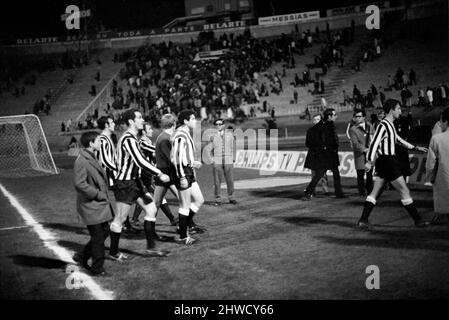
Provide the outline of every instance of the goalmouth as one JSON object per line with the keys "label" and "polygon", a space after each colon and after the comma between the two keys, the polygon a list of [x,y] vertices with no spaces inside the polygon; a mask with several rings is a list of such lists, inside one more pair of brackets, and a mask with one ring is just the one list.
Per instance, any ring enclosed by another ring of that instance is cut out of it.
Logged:
{"label": "goalmouth", "polygon": [[55,164],[39,119],[36,115],[18,115],[16,116],[10,116],[0,117],[0,177],[24,177],[57,174],[60,173]]}

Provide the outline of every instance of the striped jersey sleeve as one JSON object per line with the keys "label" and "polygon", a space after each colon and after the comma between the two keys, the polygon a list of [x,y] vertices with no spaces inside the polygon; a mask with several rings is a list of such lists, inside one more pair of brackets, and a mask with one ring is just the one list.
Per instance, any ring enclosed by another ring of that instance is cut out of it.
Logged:
{"label": "striped jersey sleeve", "polygon": [[106,168],[113,171],[117,171],[117,167],[115,163],[113,146],[112,145],[103,135],[101,138],[100,136],[100,149],[98,153],[97,154],[99,162]]}
{"label": "striped jersey sleeve", "polygon": [[123,141],[124,147],[127,152],[131,157],[135,164],[142,169],[145,170],[154,175],[158,175],[162,172],[158,169],[149,162],[149,161],[145,159],[140,150],[139,147],[137,140],[132,138],[128,138]]}

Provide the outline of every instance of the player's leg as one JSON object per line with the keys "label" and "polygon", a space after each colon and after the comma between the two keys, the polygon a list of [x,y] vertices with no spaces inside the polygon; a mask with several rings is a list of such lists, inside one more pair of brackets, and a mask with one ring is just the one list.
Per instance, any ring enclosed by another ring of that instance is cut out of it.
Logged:
{"label": "player's leg", "polygon": [[168,252],[156,249],[156,240],[159,239],[155,229],[156,221],[156,217],[157,209],[154,201],[150,202],[142,197],[137,198],[137,204],[141,207],[145,213],[144,224],[144,229],[146,238],[147,246],[147,253],[151,255],[160,256],[166,256]]}
{"label": "player's leg", "polygon": [[190,206],[189,215],[188,225],[192,233],[202,233],[206,231],[206,228],[202,226],[197,225],[193,220],[193,218],[195,215],[199,210],[204,203],[204,198],[201,190],[198,183],[196,181],[192,183],[191,190],[191,202]]}
{"label": "player's leg", "polygon": [[404,207],[410,215],[414,221],[415,225],[418,227],[424,227],[428,225],[428,223],[424,221],[418,212],[411,196],[410,191],[407,186],[404,177],[400,175],[400,177],[393,181],[391,183],[396,190],[400,193],[401,198],[401,202]]}
{"label": "player's leg", "polygon": [[369,223],[368,220],[370,215],[376,204],[376,200],[380,191],[385,183],[385,179],[383,179],[379,177],[378,176],[374,182],[374,186],[371,192],[367,197],[365,201],[363,209],[362,214],[357,224],[357,226],[364,229],[369,227]]}
{"label": "player's leg", "polygon": [[180,201],[179,214],[179,230],[180,238],[179,242],[183,244],[189,244],[193,243],[194,239],[188,237],[187,231],[188,227],[189,215],[191,203],[191,188],[188,188],[184,190],[179,190]]}
{"label": "player's leg", "polygon": [[111,258],[115,260],[121,260],[127,256],[119,253],[119,243],[121,234],[123,227],[123,223],[128,215],[128,212],[131,206],[130,204],[118,201],[116,201],[116,212],[113,220],[110,226],[110,251],[109,253]]}

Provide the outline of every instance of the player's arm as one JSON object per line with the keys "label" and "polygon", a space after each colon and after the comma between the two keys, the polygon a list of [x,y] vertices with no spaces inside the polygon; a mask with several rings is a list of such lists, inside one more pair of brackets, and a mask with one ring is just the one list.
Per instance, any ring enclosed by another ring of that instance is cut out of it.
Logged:
{"label": "player's arm", "polygon": [[103,142],[102,142],[100,146],[99,159],[101,163],[102,163],[108,168],[113,171],[117,171],[117,169],[116,165],[114,161],[109,155],[110,154],[108,151],[108,144]]}
{"label": "player's arm", "polygon": [[158,169],[145,159],[140,150],[137,141],[133,139],[125,139],[124,144],[125,148],[135,162],[141,169],[146,171],[153,175],[159,176],[163,173]]}
{"label": "player's arm", "polygon": [[406,148],[410,150],[417,150],[423,152],[427,152],[428,150],[429,149],[413,145],[406,141],[398,135],[397,138],[398,143],[405,147]]}
{"label": "player's arm", "polygon": [[139,142],[139,144],[140,148],[146,151],[151,153],[153,157],[155,154],[155,146],[152,145],[151,142],[145,139],[141,139]]}
{"label": "player's arm", "polygon": [[172,151],[173,153],[172,162],[175,167],[177,176],[179,178],[185,178],[185,173],[183,169],[183,161],[185,154],[185,148],[186,144],[185,140],[181,137],[177,137],[173,142],[173,147]]}
{"label": "player's arm", "polygon": [[372,141],[371,142],[367,155],[367,162],[371,163],[372,164],[374,162],[377,151],[382,140],[385,139],[386,129],[381,123],[377,128]]}

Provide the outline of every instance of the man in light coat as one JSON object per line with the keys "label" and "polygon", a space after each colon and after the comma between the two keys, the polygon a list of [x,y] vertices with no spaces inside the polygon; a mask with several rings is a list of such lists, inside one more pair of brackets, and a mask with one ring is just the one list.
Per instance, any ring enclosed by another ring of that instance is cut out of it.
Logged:
{"label": "man in light coat", "polygon": [[212,152],[214,182],[215,190],[215,205],[221,205],[221,176],[224,175],[227,186],[228,199],[230,204],[238,204],[234,197],[234,179],[233,174],[235,151],[235,142],[234,135],[230,132],[225,130],[225,125],[223,119],[218,119],[214,121],[214,123],[217,130],[215,135],[212,138],[213,148]]}
{"label": "man in light coat", "polygon": [[353,113],[353,119],[354,125],[350,127],[349,134],[354,155],[354,162],[357,173],[357,180],[359,195],[361,196],[365,196],[370,193],[373,187],[373,177],[372,170],[366,172],[366,186],[364,181],[365,173],[366,153],[368,152],[371,139],[371,137],[374,133],[374,129],[370,123],[366,122],[365,117],[366,115],[364,110],[360,109],[355,109]]}
{"label": "man in light coat", "polygon": [[[105,258],[104,247],[104,242],[109,234],[109,222],[113,217],[113,209],[108,192],[108,179],[105,172],[101,167],[95,156],[94,151],[99,151],[100,147],[100,141],[98,132],[84,132],[80,139],[83,148],[75,162],[74,167],[74,185],[77,192],[77,210],[82,220],[87,227],[91,238],[85,247],[82,253],[78,253],[72,258],[82,266],[91,271],[92,275],[98,275],[103,276],[107,275],[103,267]],[[92,264],[89,268],[88,261],[92,256]]]}
{"label": "man in light coat", "polygon": [[427,179],[433,184],[433,195],[435,216],[433,221],[436,222],[438,219],[440,214],[449,214],[449,136],[449,132],[448,128],[449,124],[449,108],[446,108],[442,113],[440,123],[442,132],[434,135],[430,141],[426,164]]}

